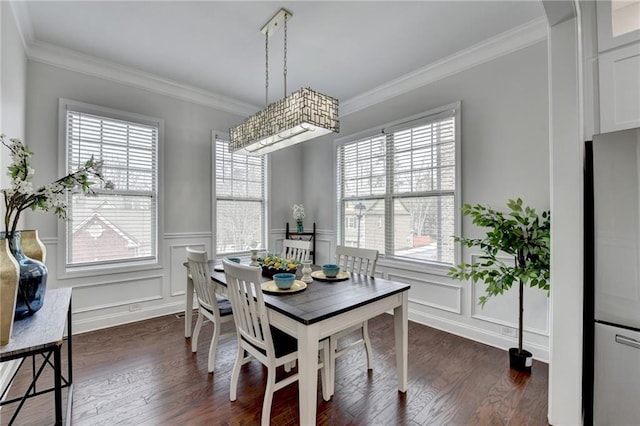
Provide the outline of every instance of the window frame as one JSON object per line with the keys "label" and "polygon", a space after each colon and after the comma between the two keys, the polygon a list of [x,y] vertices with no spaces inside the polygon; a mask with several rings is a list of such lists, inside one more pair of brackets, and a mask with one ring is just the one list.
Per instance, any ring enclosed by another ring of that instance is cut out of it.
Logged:
{"label": "window frame", "polygon": [[58,245],[57,255],[58,278],[63,279],[140,271],[154,269],[161,269],[163,265],[163,246],[162,242],[164,234],[164,195],[162,189],[164,185],[164,123],[163,119],[63,98],[59,98],[58,107],[58,170],[60,175],[66,175],[68,168],[67,119],[67,109],[101,116],[107,118],[157,126],[158,135],[156,153],[156,205],[155,258],[139,260],[131,259],[98,264],[71,266],[67,265],[68,230],[70,222],[59,220],[58,225]]}
{"label": "window frame", "polygon": [[[387,180],[384,194],[358,197],[344,197],[342,193],[342,180],[338,154],[341,147],[361,140],[407,129],[436,120],[438,116],[452,112],[451,116],[455,118],[455,181],[453,193],[454,203],[454,235],[460,235],[462,223],[461,205],[462,195],[462,172],[461,157],[462,145],[461,122],[461,102],[458,101],[411,116],[390,122],[337,139],[334,144],[334,155],[336,202],[337,244],[344,244],[345,232],[345,222],[344,201],[358,202],[358,200],[381,200],[385,206],[386,225],[382,225],[385,235],[385,252],[389,247],[389,243],[386,239],[386,235],[392,235],[394,225],[392,213],[394,200],[418,196],[423,193],[397,195],[393,190],[393,183],[390,177],[394,173],[387,168],[385,173]],[[385,254],[380,254],[379,266],[397,267],[417,271],[425,271],[438,275],[446,275],[451,265],[460,263],[461,255],[461,249],[459,244],[454,244],[453,259],[453,264],[427,260],[413,259]],[[385,156],[387,167],[389,148],[385,147]]]}
{"label": "window frame", "polygon": [[[250,255],[250,250],[242,251],[218,253],[217,248],[217,202],[216,179],[216,141],[220,139],[228,142],[230,138],[228,132],[212,131],[211,152],[211,227],[212,231],[211,240],[211,257],[217,259],[229,256],[246,256]],[[259,247],[258,250],[264,251],[268,245],[268,204],[269,206],[268,184],[269,180],[268,155],[261,155],[263,163],[263,180],[262,184],[263,188],[262,209],[262,243],[265,247]]]}

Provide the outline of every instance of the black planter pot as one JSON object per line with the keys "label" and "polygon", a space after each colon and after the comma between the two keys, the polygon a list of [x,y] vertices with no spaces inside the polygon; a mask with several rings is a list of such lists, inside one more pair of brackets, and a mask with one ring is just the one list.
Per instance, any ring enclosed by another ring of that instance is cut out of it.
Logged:
{"label": "black planter pot", "polygon": [[525,350],[519,351],[518,348],[510,348],[509,350],[510,368],[519,371],[530,373],[532,366],[532,353]]}

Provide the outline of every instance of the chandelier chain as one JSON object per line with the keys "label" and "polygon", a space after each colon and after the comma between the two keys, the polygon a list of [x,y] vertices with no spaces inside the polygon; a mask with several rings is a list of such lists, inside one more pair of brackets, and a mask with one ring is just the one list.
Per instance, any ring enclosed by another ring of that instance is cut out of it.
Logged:
{"label": "chandelier chain", "polygon": [[285,14],[284,19],[284,64],[283,68],[284,82],[284,97],[288,96],[287,95],[287,18],[288,14]]}
{"label": "chandelier chain", "polygon": [[269,64],[268,57],[268,44],[269,34],[267,31],[265,34],[265,106],[269,105],[268,104],[268,100],[269,78],[269,73],[268,68]]}

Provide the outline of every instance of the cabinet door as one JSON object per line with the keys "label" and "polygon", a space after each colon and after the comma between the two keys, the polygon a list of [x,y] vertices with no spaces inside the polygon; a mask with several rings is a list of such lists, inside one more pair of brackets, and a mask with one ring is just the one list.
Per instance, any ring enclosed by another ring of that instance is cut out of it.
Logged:
{"label": "cabinet door", "polygon": [[640,42],[599,54],[599,81],[601,133],[640,127]]}
{"label": "cabinet door", "polygon": [[636,0],[600,0],[596,2],[597,8],[598,42],[598,51],[602,52],[631,43],[640,42],[640,1]]}

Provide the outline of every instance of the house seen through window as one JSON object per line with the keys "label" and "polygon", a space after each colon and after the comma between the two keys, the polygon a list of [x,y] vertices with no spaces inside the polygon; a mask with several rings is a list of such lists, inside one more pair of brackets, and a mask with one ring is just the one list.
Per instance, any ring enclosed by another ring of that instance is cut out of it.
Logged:
{"label": "house seen through window", "polygon": [[459,194],[458,134],[459,104],[407,119],[387,126],[381,131],[341,143],[337,150],[337,168],[338,220],[341,224],[339,242],[348,246],[376,249],[386,257],[449,265],[455,262],[455,252],[453,236],[456,232],[458,217],[457,209]]}
{"label": "house seen through window", "polygon": [[158,156],[161,121],[71,101],[62,100],[65,124],[66,160],[68,170],[76,169],[92,156],[103,161],[103,174],[105,182],[94,185],[96,196],[86,196],[82,194],[69,194],[69,220],[66,224],[66,264],[67,268],[121,264],[129,264],[133,262],[157,262],[158,218]]}

